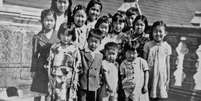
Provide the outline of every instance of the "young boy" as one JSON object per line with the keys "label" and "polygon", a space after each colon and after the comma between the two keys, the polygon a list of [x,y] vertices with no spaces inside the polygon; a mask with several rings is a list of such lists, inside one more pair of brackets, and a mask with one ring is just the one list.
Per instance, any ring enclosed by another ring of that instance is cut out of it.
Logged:
{"label": "young boy", "polygon": [[101,86],[99,85],[100,79],[100,74],[102,64],[102,60],[103,56],[97,49],[98,46],[100,45],[102,37],[101,32],[100,30],[96,29],[92,29],[91,31],[90,29],[89,35],[87,39],[87,41],[88,45],[82,50],[80,51],[81,55],[82,66],[79,77],[79,82],[80,86],[79,90],[78,101],[95,101],[96,97],[96,93],[97,89]]}
{"label": "young boy", "polygon": [[103,60],[102,64],[104,76],[102,77],[104,78],[103,82],[103,86],[101,88],[101,94],[100,94],[101,96],[100,101],[117,101],[117,95],[118,79],[118,63],[116,61],[117,56],[118,52],[118,44],[114,42],[110,42],[106,43],[104,50],[105,54],[105,60]]}

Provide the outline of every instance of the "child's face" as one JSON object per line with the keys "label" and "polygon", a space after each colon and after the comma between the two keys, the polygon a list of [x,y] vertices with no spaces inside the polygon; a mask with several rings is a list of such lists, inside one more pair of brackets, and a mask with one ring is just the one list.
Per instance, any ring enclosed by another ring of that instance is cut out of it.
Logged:
{"label": "child's face", "polygon": [[153,37],[155,41],[159,42],[163,41],[164,37],[166,36],[165,27],[163,26],[156,26],[153,30]]}
{"label": "child's face", "polygon": [[67,0],[57,0],[56,4],[57,6],[58,11],[62,13],[66,13],[65,12],[67,9],[69,5],[69,1]]}
{"label": "child's face", "polygon": [[127,23],[129,27],[133,27],[133,22],[135,19],[137,15],[135,14],[136,15],[127,16]]}
{"label": "child's face", "polygon": [[90,8],[88,13],[89,17],[91,20],[92,21],[97,20],[98,16],[99,17],[101,10],[101,6],[99,4],[95,4],[94,6]]}
{"label": "child's face", "polygon": [[139,34],[142,34],[144,32],[145,28],[145,24],[142,20],[138,20],[135,24],[134,29],[135,27],[135,32]]}
{"label": "child's face", "polygon": [[101,23],[98,28],[99,28],[99,30],[103,33],[108,33],[109,31],[109,24],[107,23]]}
{"label": "child's face", "polygon": [[70,35],[60,34],[60,39],[62,43],[66,45],[70,43],[71,43],[72,39],[72,35]]}
{"label": "child's face", "polygon": [[53,15],[49,15],[45,17],[44,16],[43,23],[42,21],[43,26],[46,30],[50,30],[54,28],[55,23],[55,19],[54,19]]}
{"label": "child's face", "polygon": [[83,10],[79,10],[75,13],[74,18],[74,23],[79,27],[83,26],[85,24],[87,17],[86,12]]}
{"label": "child's face", "polygon": [[92,36],[88,38],[88,46],[91,51],[95,51],[100,44],[100,40],[95,37]]}
{"label": "child's face", "polygon": [[105,56],[106,54],[106,60],[112,62],[114,62],[116,60],[118,52],[118,49],[108,49],[110,50],[106,50]]}
{"label": "child's face", "polygon": [[138,55],[136,49],[135,51],[129,50],[127,51],[126,52],[126,58],[128,61],[132,61],[137,58]]}
{"label": "child's face", "polygon": [[120,33],[118,32],[122,32],[123,29],[125,24],[124,21],[118,20],[120,21],[113,22],[113,27],[114,31]]}

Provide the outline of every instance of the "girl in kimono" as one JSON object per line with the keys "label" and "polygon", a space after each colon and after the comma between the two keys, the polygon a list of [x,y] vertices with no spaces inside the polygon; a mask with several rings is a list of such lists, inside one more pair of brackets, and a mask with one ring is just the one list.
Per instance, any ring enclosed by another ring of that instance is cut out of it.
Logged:
{"label": "girl in kimono", "polygon": [[167,91],[169,87],[170,73],[170,65],[169,60],[170,62],[170,56],[172,52],[171,47],[165,40],[164,42],[164,38],[166,35],[166,24],[162,21],[157,21],[153,24],[152,28],[152,32],[153,38],[155,40],[149,42],[145,44],[144,49],[145,57],[149,56],[148,57],[148,64],[150,68],[150,78],[149,82],[150,94],[151,100],[156,101],[162,101],[167,100],[168,96],[168,95]]}
{"label": "girl in kimono", "polygon": [[[61,24],[65,22],[69,22],[71,18],[71,12],[72,0],[53,0],[51,1],[51,5],[50,9],[54,11],[56,16],[56,24],[55,29],[57,32]],[[69,25],[71,24],[69,23],[68,23]]]}
{"label": "girl in kimono", "polygon": [[80,49],[83,49],[87,43],[86,39],[87,39],[88,34],[89,30],[85,24],[87,19],[86,8],[82,5],[76,5],[73,11],[73,26],[74,24],[73,28],[74,26],[73,30],[76,36],[76,38],[75,42]]}
{"label": "girl in kimono", "polygon": [[65,23],[61,25],[59,30],[58,33],[58,37],[60,40],[60,42],[53,44],[50,50],[50,54],[48,60],[48,65],[47,65],[50,82],[49,83],[49,96],[51,97],[51,101],[73,101],[77,99],[76,93],[78,81],[78,66],[80,62],[80,57],[78,49],[73,43],[73,42],[76,38],[73,32],[67,27],[66,23]]}
{"label": "girl in kimono", "polygon": [[86,24],[90,29],[94,29],[94,28],[99,16],[100,16],[100,14],[102,11],[102,2],[101,4],[100,0],[90,0],[90,2],[88,4],[86,10],[88,19],[87,17],[87,21]]}
{"label": "girl in kimono", "polygon": [[125,101],[149,101],[148,90],[149,71],[148,65],[146,61],[140,57],[138,57],[138,51],[136,50],[137,46],[129,42],[127,43],[126,43],[124,48],[125,48],[126,55],[126,59],[121,63],[120,68],[120,73],[122,86],[125,96]]}
{"label": "girl in kimono", "polygon": [[139,57],[143,57],[143,50],[144,44],[150,40],[149,36],[150,38],[149,34],[144,33],[147,31],[148,26],[148,22],[146,16],[142,15],[138,15],[135,19],[133,23],[134,27],[133,25],[134,33],[131,33],[131,41],[137,41],[137,44],[140,46],[136,49],[139,51],[138,55],[139,53]]}
{"label": "girl in kimono", "polygon": [[[48,93],[48,75],[47,70],[43,66],[47,64],[47,60],[49,53],[48,55],[51,45],[54,43],[58,41],[57,36],[57,35],[54,29],[55,25],[55,18],[54,13],[52,10],[48,9],[44,10],[43,10],[41,14],[41,18],[42,30],[36,35],[34,35],[33,40],[32,60],[31,67],[31,73],[33,80],[31,87],[31,91],[33,91],[45,94],[46,96]],[[41,98],[40,97],[36,97],[35,99],[36,101],[40,101]]]}

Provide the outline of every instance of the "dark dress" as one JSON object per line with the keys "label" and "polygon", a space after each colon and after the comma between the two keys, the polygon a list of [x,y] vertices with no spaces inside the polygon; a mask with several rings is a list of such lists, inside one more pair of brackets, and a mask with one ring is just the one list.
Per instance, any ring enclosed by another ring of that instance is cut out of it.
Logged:
{"label": "dark dress", "polygon": [[50,48],[52,44],[58,41],[57,35],[55,30],[49,40],[42,31],[35,35],[34,36],[32,41],[33,41],[32,59],[31,68],[31,72],[35,72],[35,75],[33,79],[31,87],[31,91],[40,92],[38,93],[43,93],[47,94],[48,92],[48,75],[47,71],[44,67],[45,64],[47,64],[47,59],[49,55]]}

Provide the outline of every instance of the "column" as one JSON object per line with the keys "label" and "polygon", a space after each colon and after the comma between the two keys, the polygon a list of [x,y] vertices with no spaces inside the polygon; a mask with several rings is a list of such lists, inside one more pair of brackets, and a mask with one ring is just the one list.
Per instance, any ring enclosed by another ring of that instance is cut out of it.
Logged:
{"label": "column", "polygon": [[199,45],[198,50],[197,48],[196,53],[198,57],[196,64],[197,70],[196,74],[194,76],[195,85],[194,89],[197,90],[201,90],[201,78],[200,80],[201,74],[201,45]]}
{"label": "column", "polygon": [[176,51],[178,55],[177,57],[176,64],[177,65],[176,68],[177,68],[175,72],[174,71],[175,80],[175,84],[173,85],[178,86],[182,86],[182,83],[185,77],[185,75],[183,71],[183,63],[185,54],[187,54],[189,50],[187,46],[184,42],[186,39],[186,37],[181,37],[180,42],[176,48]]}

